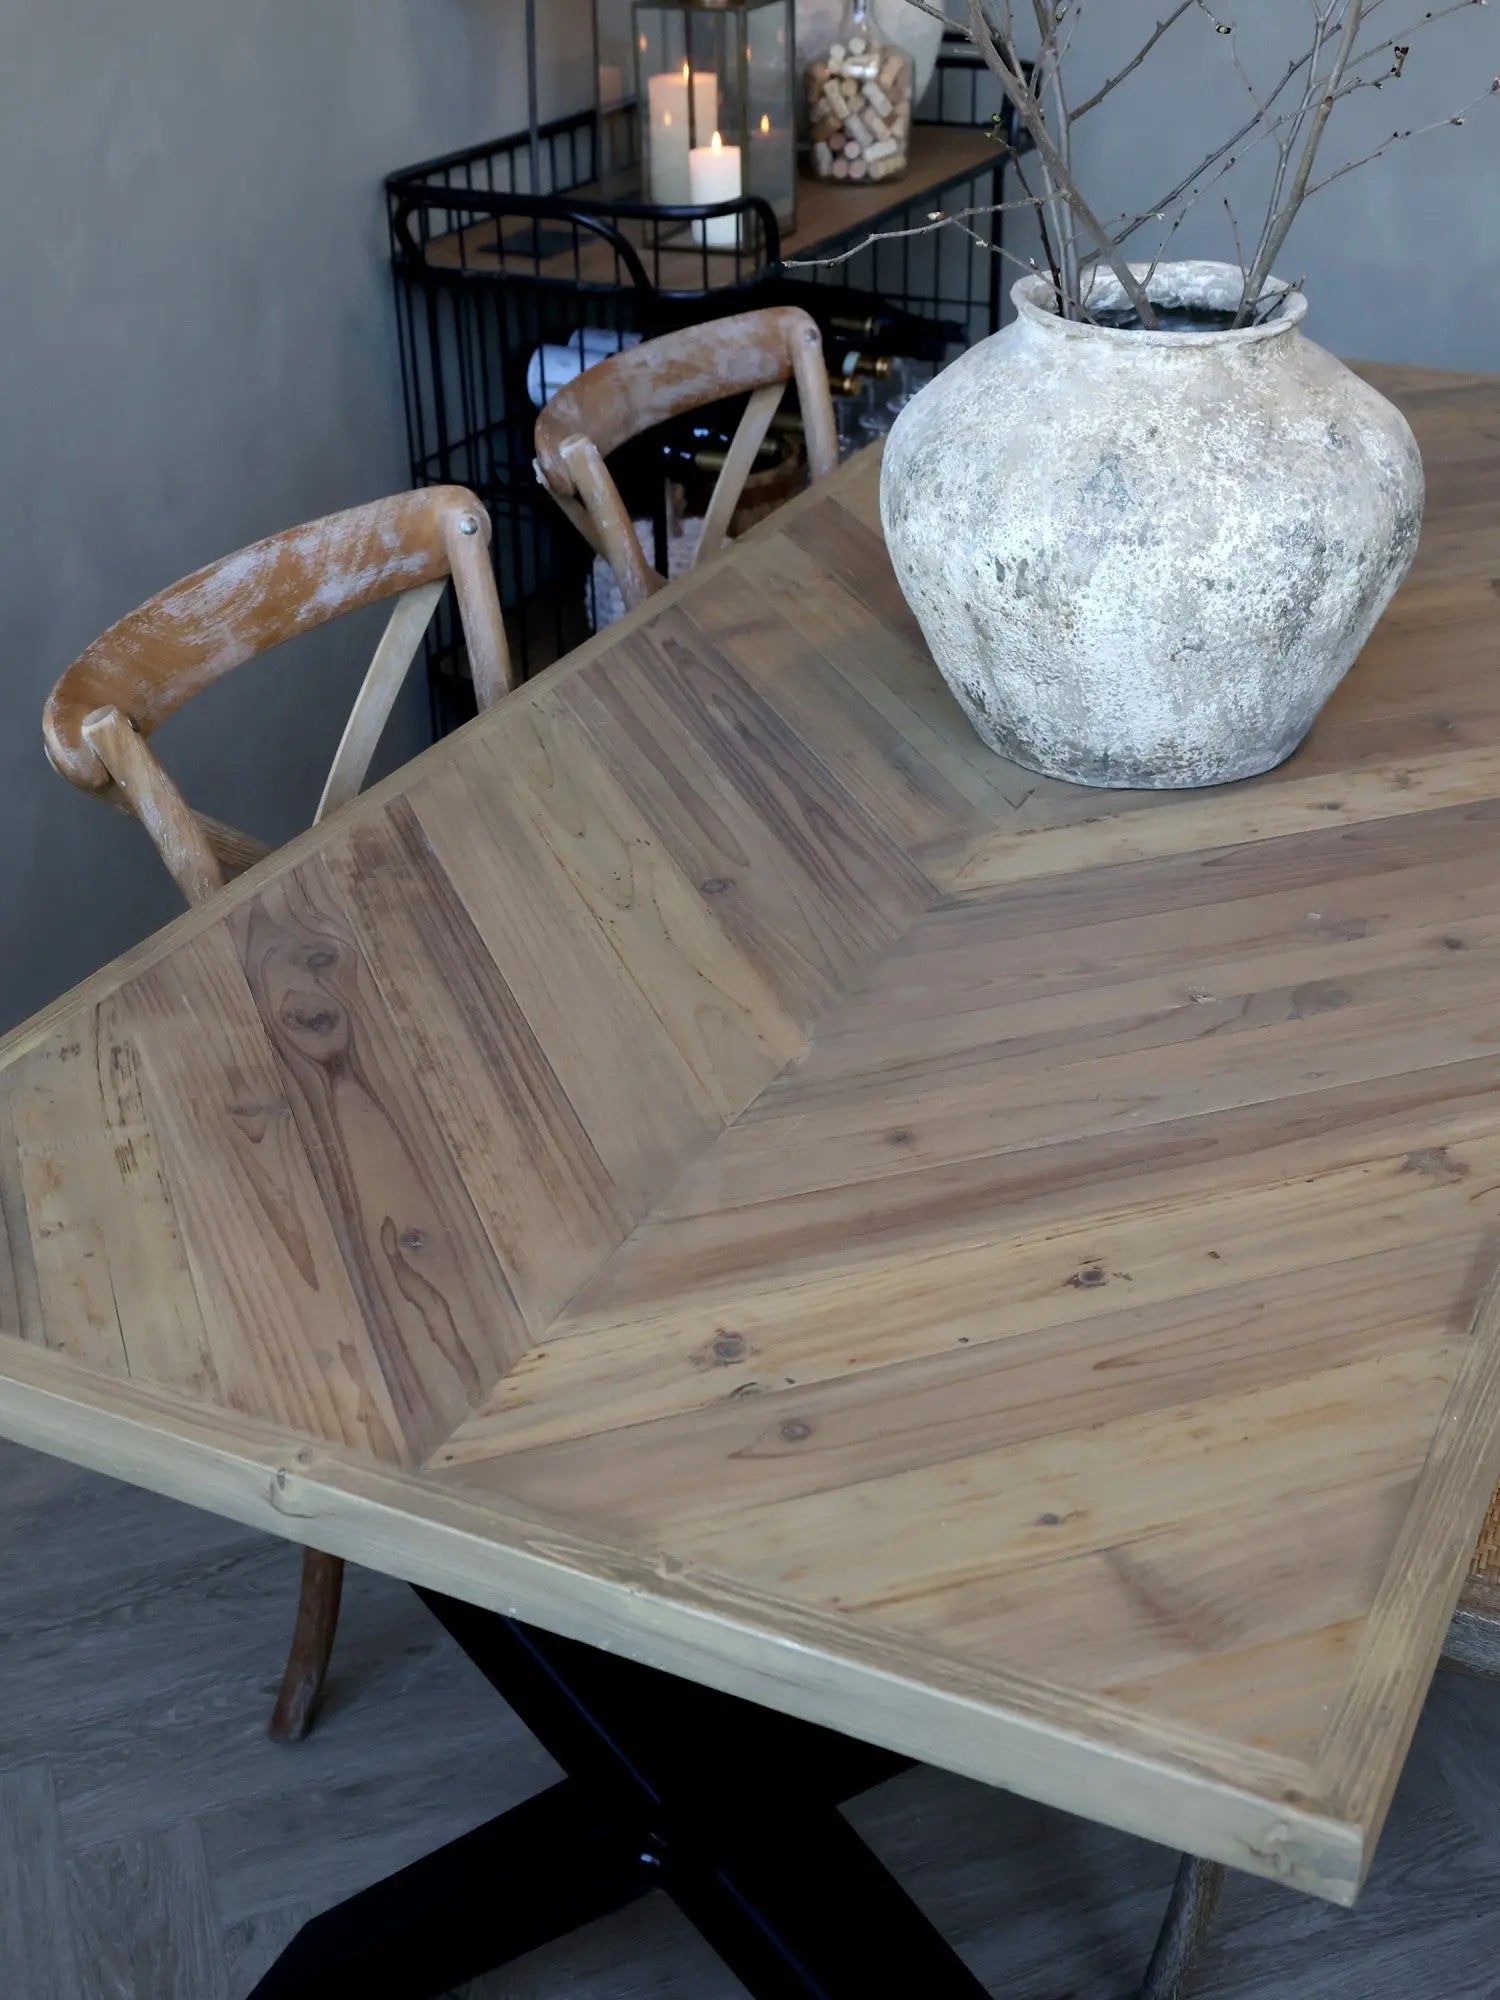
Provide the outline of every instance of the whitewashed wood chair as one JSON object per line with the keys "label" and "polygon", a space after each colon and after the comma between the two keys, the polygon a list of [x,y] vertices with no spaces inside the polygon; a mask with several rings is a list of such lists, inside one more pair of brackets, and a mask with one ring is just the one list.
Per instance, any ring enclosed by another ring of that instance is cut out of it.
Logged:
{"label": "whitewashed wood chair", "polygon": [[[398,692],[451,576],[477,699],[483,709],[515,685],[488,550],[490,523],[482,504],[464,487],[438,486],[381,500],[283,532],[198,570],[115,623],[62,674],[45,705],[43,731],[48,760],[70,782],[137,817],[190,905],[202,901],[270,851],[265,843],[190,807],[149,743],[152,732],[196,693],[253,657],[345,613],[393,596],[397,600],[350,713],[313,819],[317,823],[358,794]],[[338,1620],[344,1565],[340,1559],[309,1549],[304,1558],[297,1622],[269,1732],[277,1741],[300,1739],[311,1726],[329,1663]]]}
{"label": "whitewashed wood chair", "polygon": [[726,317],[641,343],[596,363],[558,391],[538,414],[535,427],[536,471],[539,481],[614,573],[627,610],[662,588],[666,581],[647,560],[634,524],[604,461],[612,451],[657,423],[746,392],[750,398],[709,501],[694,561],[701,563],[724,546],[740,496],[789,381],[797,384],[811,481],[826,477],[839,463],[836,427],[817,323],[799,307],[773,307]]}

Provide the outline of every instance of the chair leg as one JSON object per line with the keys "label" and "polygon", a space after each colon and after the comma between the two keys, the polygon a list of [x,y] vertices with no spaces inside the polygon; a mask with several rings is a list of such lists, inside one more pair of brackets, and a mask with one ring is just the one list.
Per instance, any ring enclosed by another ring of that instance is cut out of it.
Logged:
{"label": "chair leg", "polygon": [[267,1731],[273,1742],[295,1742],[305,1737],[312,1725],[330,1661],[338,1621],[345,1564],[343,1560],[308,1548],[304,1554],[297,1618],[280,1692]]}
{"label": "chair leg", "polygon": [[1184,1854],[1180,1861],[1169,1904],[1139,1995],[1139,2000],[1188,2000],[1215,1915],[1225,1876],[1224,1866]]}

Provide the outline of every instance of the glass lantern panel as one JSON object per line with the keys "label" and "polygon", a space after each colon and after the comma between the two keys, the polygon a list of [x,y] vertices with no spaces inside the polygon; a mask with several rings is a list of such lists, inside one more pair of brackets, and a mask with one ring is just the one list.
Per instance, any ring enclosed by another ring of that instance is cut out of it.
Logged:
{"label": "glass lantern panel", "polygon": [[795,96],[792,85],[791,11],[785,0],[771,0],[769,4],[746,9],[746,141],[750,160],[748,189],[767,198],[783,226],[794,220],[796,159]]}
{"label": "glass lantern panel", "polygon": [[[642,191],[647,200],[668,205],[731,199],[742,193],[763,196],[787,226],[794,215],[795,175],[790,0],[764,0],[758,5],[684,5],[665,0],[636,0],[634,16],[638,98],[642,128]],[[733,236],[732,222],[724,231],[710,231],[710,247]],[[715,158],[693,158],[710,148]]]}

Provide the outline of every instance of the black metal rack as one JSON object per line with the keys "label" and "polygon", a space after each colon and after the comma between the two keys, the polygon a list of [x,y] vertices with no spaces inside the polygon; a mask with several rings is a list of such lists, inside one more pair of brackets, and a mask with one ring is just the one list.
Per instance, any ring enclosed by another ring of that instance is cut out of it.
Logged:
{"label": "black metal rack", "polygon": [[[960,188],[964,207],[1000,202],[1005,141],[1016,142],[992,79],[964,41],[948,39],[914,131],[912,173],[890,186],[887,206],[818,201],[804,181],[797,235],[785,239],[768,204],[752,196],[713,207],[666,208],[639,201],[634,107],[598,114],[592,109],[402,170],[386,181],[413,484],[458,481],[480,494],[494,522],[493,554],[514,655],[523,673],[533,672],[584,638],[591,554],[534,483],[527,367],[539,347],[566,342],[582,324],[612,336],[653,334],[749,306],[793,299],[813,312],[834,344],[941,358],[946,345],[967,343],[998,326],[1001,296],[998,213],[970,234],[948,230],[872,244],[839,263],[802,264],[847,250],[872,232],[907,227]],[[473,712],[457,628],[451,617],[436,622],[428,648],[434,732],[440,734]],[[628,497],[665,531],[660,436],[644,442],[620,472]],[[693,241],[692,221],[727,213],[741,217],[736,249],[710,250]]]}

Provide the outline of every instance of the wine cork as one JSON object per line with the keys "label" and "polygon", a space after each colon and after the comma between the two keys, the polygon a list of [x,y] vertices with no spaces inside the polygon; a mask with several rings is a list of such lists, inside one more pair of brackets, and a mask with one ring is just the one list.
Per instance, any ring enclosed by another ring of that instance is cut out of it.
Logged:
{"label": "wine cork", "polygon": [[912,71],[909,57],[899,48],[885,44],[859,28],[844,42],[834,42],[826,57],[809,65],[806,78],[812,141],[811,166],[817,177],[856,181],[886,178],[906,167],[910,116]]}

